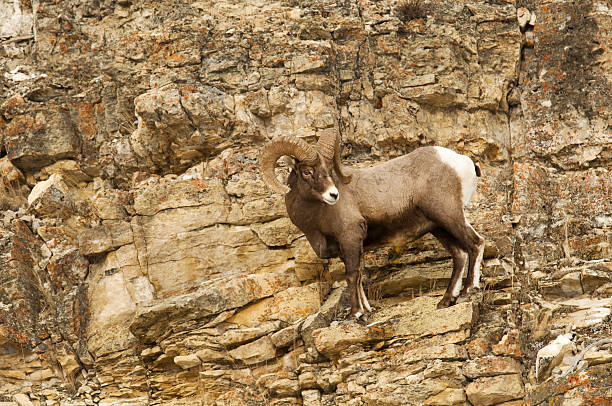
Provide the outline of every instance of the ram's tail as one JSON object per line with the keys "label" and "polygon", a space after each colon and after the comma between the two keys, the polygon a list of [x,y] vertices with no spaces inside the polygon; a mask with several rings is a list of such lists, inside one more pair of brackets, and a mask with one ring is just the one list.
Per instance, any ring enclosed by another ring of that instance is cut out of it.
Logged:
{"label": "ram's tail", "polygon": [[474,163],[475,168],[475,172],[477,177],[481,177],[481,170],[479,166],[477,165],[479,164]]}

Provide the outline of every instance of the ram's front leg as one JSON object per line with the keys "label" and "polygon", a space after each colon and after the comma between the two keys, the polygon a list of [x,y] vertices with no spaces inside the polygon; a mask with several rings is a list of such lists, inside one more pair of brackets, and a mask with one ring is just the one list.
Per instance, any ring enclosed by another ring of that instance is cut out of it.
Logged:
{"label": "ram's front leg", "polygon": [[365,295],[361,282],[361,267],[360,267],[362,251],[362,242],[342,245],[342,249],[343,259],[345,266],[348,289],[351,307],[350,317],[357,319],[361,319],[369,309],[369,305],[366,299],[361,297]]}

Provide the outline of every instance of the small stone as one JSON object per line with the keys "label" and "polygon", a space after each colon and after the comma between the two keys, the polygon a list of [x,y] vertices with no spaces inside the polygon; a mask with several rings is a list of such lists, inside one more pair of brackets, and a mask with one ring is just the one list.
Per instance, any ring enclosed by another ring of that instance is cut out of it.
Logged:
{"label": "small stone", "polygon": [[334,391],[338,384],[340,384],[343,380],[342,375],[337,372],[333,372],[329,373],[324,373],[317,375],[317,384],[324,392],[328,393]]}
{"label": "small stone", "polygon": [[479,337],[474,339],[468,343],[467,348],[470,358],[476,358],[484,356],[488,354],[489,350],[489,344],[487,340]]}
{"label": "small stone", "polygon": [[[236,345],[248,342],[268,334],[280,328],[280,322],[275,322],[261,323],[259,326],[234,329],[230,329],[226,331],[214,340],[219,344],[225,347],[235,347]],[[229,318],[234,322],[237,320]]]}
{"label": "small stone", "polygon": [[523,7],[521,7],[517,9],[517,18],[520,29],[524,29],[531,18],[531,14],[529,10]]}
{"label": "small stone", "polygon": [[425,401],[425,405],[438,406],[464,405],[467,399],[465,391],[463,389],[447,388],[440,393],[429,398]]}
{"label": "small stone", "polygon": [[306,346],[310,347],[314,346],[313,336],[313,332],[317,330],[328,326],[329,324],[326,318],[319,312],[309,315],[304,321],[301,326],[300,330],[300,334]]}
{"label": "small stone", "polygon": [[524,39],[525,43],[523,44],[527,47],[532,48],[535,46],[535,35],[534,31],[530,30],[527,30],[525,33]]}
{"label": "small stone", "polygon": [[583,289],[585,293],[591,293],[597,289],[601,286],[611,281],[612,275],[607,272],[594,270],[590,269],[584,269],[581,274],[581,284]]}
{"label": "small stone", "polygon": [[459,379],[463,379],[461,368],[462,362],[445,362],[441,360],[437,359],[432,361],[422,373],[424,378],[435,378],[443,376],[455,378]]}
{"label": "small stone", "polygon": [[83,394],[84,393],[88,394],[92,392],[93,390],[90,386],[86,385],[81,385],[83,386],[79,387],[78,392],[79,393]]}
{"label": "small stone", "polygon": [[357,396],[365,393],[366,391],[364,387],[360,385],[359,385],[353,381],[349,381],[347,385],[347,392],[353,396]]}
{"label": "small stone", "polygon": [[562,363],[564,358],[572,354],[574,345],[571,340],[572,336],[572,332],[567,334],[559,335],[557,338],[544,347],[539,350],[537,354],[535,369],[537,378],[541,381],[549,377],[553,369]]}
{"label": "small stone", "polygon": [[301,393],[303,402],[303,406],[320,406],[321,404],[321,394],[319,390],[313,389],[309,389],[311,390],[303,390]]}
{"label": "small stone", "polygon": [[19,406],[34,406],[27,394],[18,393],[20,394],[14,394],[13,399],[17,404]]}
{"label": "small stone", "polygon": [[63,352],[62,354],[58,355],[57,359],[61,366],[65,377],[70,377],[72,376],[81,369],[80,365],[75,354]]}
{"label": "small stone", "polygon": [[497,305],[506,305],[512,303],[512,293],[510,292],[494,292],[492,300],[492,304]]}
{"label": "small stone", "polygon": [[144,349],[140,354],[143,359],[152,359],[158,357],[163,352],[161,348],[159,346],[155,346],[153,347]]}
{"label": "small stone", "polygon": [[297,395],[300,389],[300,387],[297,380],[293,379],[283,378],[281,379],[277,379],[267,386],[273,394],[274,393],[281,397],[288,396]]}
{"label": "small stone", "polygon": [[74,204],[68,194],[68,187],[64,182],[62,176],[57,174],[53,174],[48,179],[35,185],[28,197],[28,205],[41,216],[53,217],[65,219],[69,217],[73,214],[75,209]]}
{"label": "small stone", "polygon": [[517,359],[522,359],[523,354],[522,351],[522,342],[519,330],[511,330],[510,332],[503,336],[499,343],[492,346],[492,350],[495,355],[505,355],[510,356]]}
{"label": "small stone", "polygon": [[274,345],[278,348],[282,348],[290,345],[296,342],[299,337],[299,324],[294,324],[279,331],[271,335],[271,339]]}
{"label": "small stone", "polygon": [[316,388],[317,386],[317,382],[316,377],[313,372],[309,371],[307,371],[302,373],[298,376],[298,380],[299,386],[303,389],[309,389]]}
{"label": "small stone", "polygon": [[174,363],[178,365],[182,368],[184,369],[188,369],[197,366],[201,364],[201,361],[196,354],[188,354],[190,355],[180,356],[175,356],[174,359]]}

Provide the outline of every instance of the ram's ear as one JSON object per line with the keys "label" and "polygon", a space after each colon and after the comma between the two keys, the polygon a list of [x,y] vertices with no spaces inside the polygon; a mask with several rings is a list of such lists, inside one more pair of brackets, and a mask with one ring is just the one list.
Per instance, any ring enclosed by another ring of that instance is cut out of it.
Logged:
{"label": "ram's ear", "polygon": [[281,163],[291,169],[295,169],[297,165],[297,160],[294,158],[290,156],[284,155],[286,156],[281,157],[280,160]]}

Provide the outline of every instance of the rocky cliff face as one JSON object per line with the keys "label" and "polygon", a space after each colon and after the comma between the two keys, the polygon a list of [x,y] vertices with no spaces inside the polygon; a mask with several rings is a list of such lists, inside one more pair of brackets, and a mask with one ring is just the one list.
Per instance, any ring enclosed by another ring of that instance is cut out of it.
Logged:
{"label": "rocky cliff face", "polygon": [[[300,1],[61,1],[0,0],[0,217],[0,403],[26,405],[422,405],[600,405],[612,403],[612,348],[606,339],[612,336],[611,190],[612,136],[612,9],[607,1],[406,1]],[[482,167],[483,179],[467,212],[476,229],[487,238],[483,275],[484,290],[470,302],[437,311],[434,306],[451,273],[449,255],[431,238],[369,252],[364,256],[368,294],[376,308],[367,326],[344,320],[347,306],[342,262],[318,260],[300,232],[287,220],[282,197],[264,188],[256,163],[260,146],[277,135],[292,134],[312,142],[327,131],[342,134],[344,163],[361,166],[395,157],[423,145],[444,145],[472,157]],[[577,368],[569,365],[583,348]]]}

